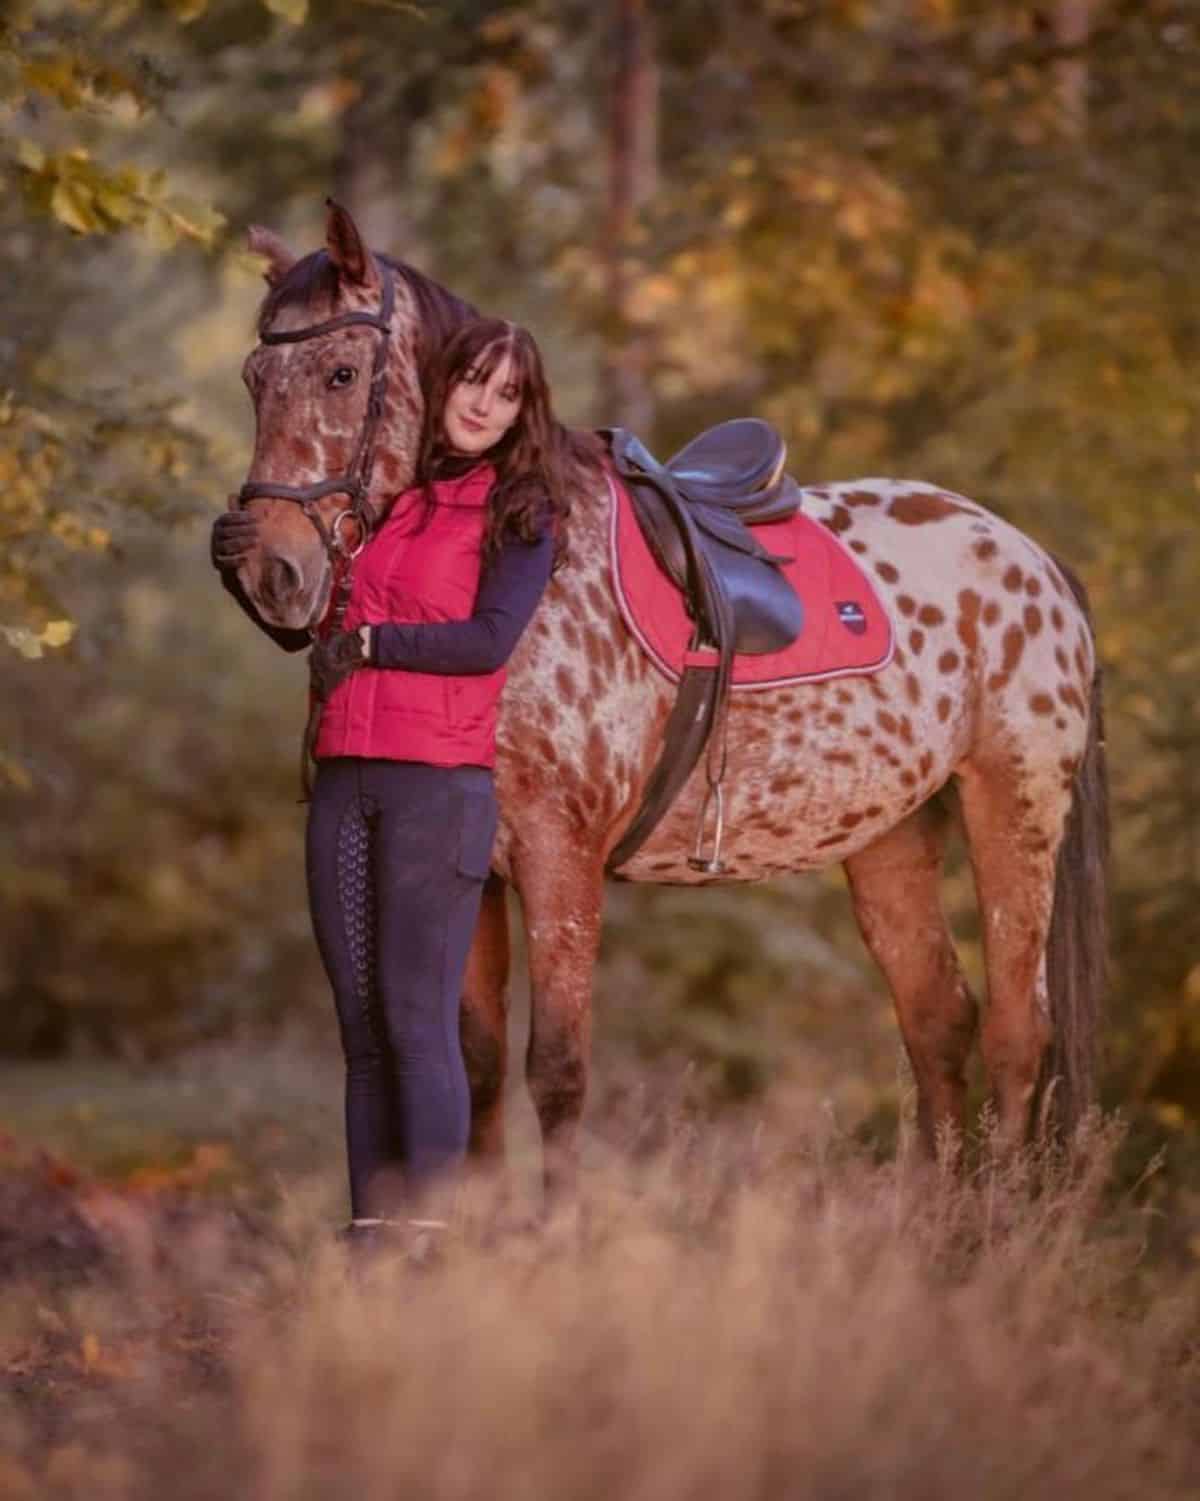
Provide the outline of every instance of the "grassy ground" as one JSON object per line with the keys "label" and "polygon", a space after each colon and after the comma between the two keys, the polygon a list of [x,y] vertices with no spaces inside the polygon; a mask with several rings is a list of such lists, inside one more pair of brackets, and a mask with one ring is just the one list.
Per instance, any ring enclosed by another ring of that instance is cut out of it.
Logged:
{"label": "grassy ground", "polygon": [[1112,1189],[1118,1129],[1097,1125],[1072,1163],[1001,1170],[982,1147],[965,1179],[919,1166],[902,1135],[899,1158],[881,1163],[814,1102],[779,1092],[759,1108],[703,1121],[685,1076],[610,1078],[591,1117],[581,1213],[532,1230],[536,1161],[529,1113],[515,1120],[515,1192],[499,1219],[482,1190],[470,1197],[462,1227],[433,1266],[394,1255],[352,1275],[329,1232],[344,1212],[337,1079],[330,1055],[286,1047],[213,1051],[151,1073],[115,1067],[7,1069],[0,1078],[10,1135],[0,1157],[0,1497],[357,1498],[631,1497],[659,1501],[755,1498],[1128,1497],[1141,1501],[1194,1496],[1200,1473],[1200,1279],[1188,1255],[1156,1250],[1158,1212],[1143,1189]]}

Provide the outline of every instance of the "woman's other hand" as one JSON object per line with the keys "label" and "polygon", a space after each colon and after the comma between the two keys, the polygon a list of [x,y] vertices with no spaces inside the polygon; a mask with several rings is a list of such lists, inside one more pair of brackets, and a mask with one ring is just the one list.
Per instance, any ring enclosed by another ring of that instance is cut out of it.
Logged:
{"label": "woman's other hand", "polygon": [[359,631],[339,631],[314,642],[309,658],[310,674],[313,690],[318,699],[327,700],[343,680],[368,660]]}
{"label": "woman's other hand", "polygon": [[210,553],[213,566],[222,571],[236,569],[245,557],[253,551],[258,544],[258,522],[254,515],[243,509],[225,511],[215,519],[211,530]]}

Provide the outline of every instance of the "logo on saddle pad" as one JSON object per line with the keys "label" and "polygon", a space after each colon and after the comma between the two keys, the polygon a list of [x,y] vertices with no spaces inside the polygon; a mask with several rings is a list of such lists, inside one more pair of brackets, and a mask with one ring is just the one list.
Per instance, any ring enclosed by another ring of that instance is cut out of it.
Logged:
{"label": "logo on saddle pad", "polygon": [[856,635],[863,635],[867,629],[867,620],[863,609],[857,601],[835,601],[835,606],[839,620],[847,630]]}

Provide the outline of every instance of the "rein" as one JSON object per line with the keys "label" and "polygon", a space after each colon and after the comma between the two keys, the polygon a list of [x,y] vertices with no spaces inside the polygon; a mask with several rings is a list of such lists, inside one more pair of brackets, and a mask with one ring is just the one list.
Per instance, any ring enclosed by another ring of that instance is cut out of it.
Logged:
{"label": "rein", "polygon": [[[306,328],[261,334],[261,344],[274,345],[306,341],[352,326],[367,326],[379,332],[369,386],[366,416],[350,466],[343,474],[300,487],[269,481],[247,481],[237,494],[240,506],[259,498],[281,499],[300,505],[306,517],[314,525],[332,568],[343,558],[349,565],[366,544],[378,521],[367,500],[375,458],[378,430],[384,413],[392,315],[395,302],[394,276],[388,265],[376,262],[383,283],[379,311],[351,311]],[[346,494],[351,504],[337,514],[327,527],[316,504],[330,494]],[[358,523],[359,541],[351,551],[343,546],[340,536],[342,524],[348,520]],[[348,568],[341,603],[343,616],[348,592]]]}

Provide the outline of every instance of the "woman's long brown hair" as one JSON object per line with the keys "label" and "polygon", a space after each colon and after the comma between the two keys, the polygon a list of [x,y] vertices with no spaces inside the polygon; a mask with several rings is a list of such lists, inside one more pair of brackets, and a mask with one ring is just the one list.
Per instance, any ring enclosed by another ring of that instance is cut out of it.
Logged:
{"label": "woman's long brown hair", "polygon": [[534,542],[550,524],[555,534],[554,567],[558,568],[567,558],[567,524],[572,486],[585,475],[598,476],[602,468],[603,445],[594,434],[567,429],[555,417],[539,349],[529,331],[508,321],[485,317],[470,321],[455,332],[432,362],[426,394],[426,411],[417,471],[424,484],[427,508],[435,505],[433,482],[454,454],[446,442],[442,421],[448,395],[469,370],[475,370],[477,379],[487,380],[505,355],[511,357],[513,378],[522,396],[516,421],[499,443],[478,457],[495,467],[497,478],[489,499],[489,515],[484,544],[485,567],[508,537]]}

